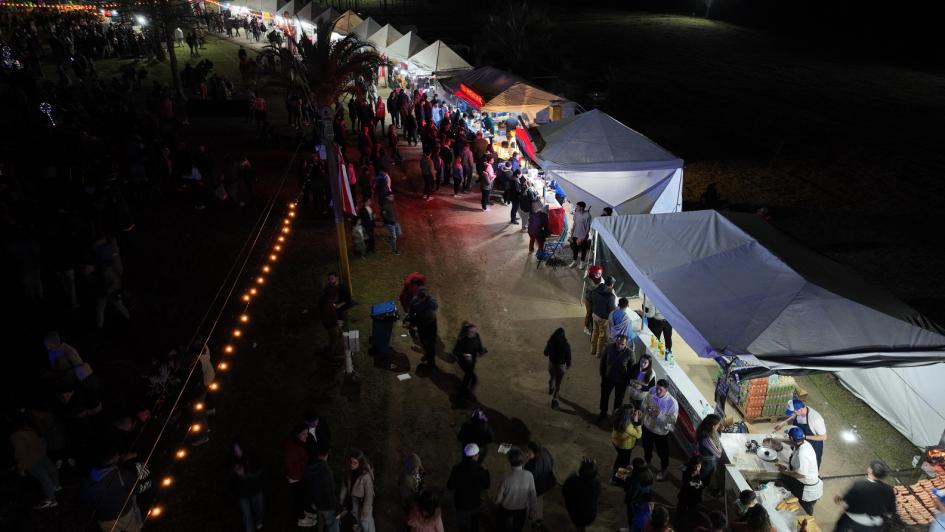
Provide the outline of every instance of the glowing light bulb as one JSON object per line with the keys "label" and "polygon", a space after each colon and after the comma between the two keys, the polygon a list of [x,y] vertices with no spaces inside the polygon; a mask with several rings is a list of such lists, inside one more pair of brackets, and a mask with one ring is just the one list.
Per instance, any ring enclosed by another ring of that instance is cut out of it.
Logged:
{"label": "glowing light bulb", "polygon": [[204,403],[199,402],[194,405],[194,409],[197,411],[202,411],[205,407]]}
{"label": "glowing light bulb", "polygon": [[251,295],[256,295],[257,293],[257,289],[255,288],[250,288],[249,292],[250,292]]}
{"label": "glowing light bulb", "polygon": [[154,506],[148,513],[149,517],[155,518],[161,516],[163,512],[163,511],[162,507],[158,506]]}
{"label": "glowing light bulb", "polygon": [[246,314],[244,314],[240,316],[240,320],[241,322],[246,323],[249,321],[249,316]]}
{"label": "glowing light bulb", "polygon": [[271,254],[269,257],[270,261],[275,261],[277,260],[277,256],[275,254]]}
{"label": "glowing light bulb", "polygon": [[234,329],[233,333],[232,333],[234,337],[241,337],[242,335],[242,331],[239,329]]}
{"label": "glowing light bulb", "polygon": [[288,234],[290,231],[289,227],[284,227],[282,230],[283,233]]}
{"label": "glowing light bulb", "polygon": [[281,249],[282,249],[280,245],[275,245],[274,248],[275,251],[281,251]]}
{"label": "glowing light bulb", "polygon": [[228,364],[225,362],[220,362],[218,365],[218,369],[224,371],[228,369]]}
{"label": "glowing light bulb", "polygon": [[290,218],[291,218],[295,217],[295,213],[294,211],[290,211],[288,214]]}
{"label": "glowing light bulb", "polygon": [[224,352],[228,354],[232,354],[234,352],[234,348],[232,345],[228,345],[224,347]]}
{"label": "glowing light bulb", "polygon": [[202,426],[198,423],[196,423],[192,425],[191,424],[190,431],[195,433],[200,431],[202,428]]}
{"label": "glowing light bulb", "polygon": [[291,221],[289,218],[285,218],[283,222],[285,226],[286,225],[288,225],[292,222]]}
{"label": "glowing light bulb", "polygon": [[163,487],[170,487],[173,483],[173,479],[169,476],[162,478],[161,485]]}
{"label": "glowing light bulb", "polygon": [[268,265],[264,265],[262,269],[263,272],[265,273],[269,273],[271,269]]}
{"label": "glowing light bulb", "polygon": [[279,243],[280,242],[284,242],[285,241],[285,237],[280,235],[278,238]]}
{"label": "glowing light bulb", "polygon": [[257,278],[256,281],[259,284],[264,284],[265,280],[265,278],[261,276]]}
{"label": "glowing light bulb", "polygon": [[242,296],[243,301],[248,302],[251,300],[251,296],[248,294]]}
{"label": "glowing light bulb", "polygon": [[213,391],[217,391],[219,388],[219,387],[218,383],[214,382],[208,386],[209,390]]}
{"label": "glowing light bulb", "polygon": [[176,453],[176,458],[178,459],[182,459],[186,457],[188,452],[184,449],[179,449]]}

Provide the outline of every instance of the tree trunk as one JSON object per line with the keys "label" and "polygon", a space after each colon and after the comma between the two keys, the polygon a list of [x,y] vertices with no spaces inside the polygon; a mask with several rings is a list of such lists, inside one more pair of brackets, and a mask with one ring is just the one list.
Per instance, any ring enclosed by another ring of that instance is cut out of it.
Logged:
{"label": "tree trunk", "polygon": [[161,3],[162,24],[164,32],[164,39],[167,47],[167,51],[171,73],[172,83],[176,95],[183,95],[182,85],[180,75],[175,49],[174,32],[174,22],[169,15],[167,3]]}

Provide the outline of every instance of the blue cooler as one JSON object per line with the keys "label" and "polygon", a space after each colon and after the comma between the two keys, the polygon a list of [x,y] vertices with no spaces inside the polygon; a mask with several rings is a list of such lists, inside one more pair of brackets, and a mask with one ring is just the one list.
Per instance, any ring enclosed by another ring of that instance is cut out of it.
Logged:
{"label": "blue cooler", "polygon": [[372,331],[370,342],[374,354],[389,354],[391,350],[392,333],[394,324],[399,318],[399,314],[394,300],[389,301],[376,304],[371,307]]}

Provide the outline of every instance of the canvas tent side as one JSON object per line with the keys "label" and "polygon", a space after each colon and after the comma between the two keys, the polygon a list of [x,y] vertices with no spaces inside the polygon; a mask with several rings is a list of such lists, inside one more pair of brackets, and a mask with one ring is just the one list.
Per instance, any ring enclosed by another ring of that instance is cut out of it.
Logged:
{"label": "canvas tent side", "polygon": [[313,15],[312,12],[314,2],[310,2],[300,7],[297,4],[297,10],[295,14],[298,19],[308,22],[310,22]]}
{"label": "canvas tent side", "polygon": [[369,37],[379,30],[382,27],[372,17],[368,17],[352,29],[350,33],[354,34],[359,39],[363,41],[367,41]]}
{"label": "canvas tent side", "polygon": [[356,27],[363,22],[363,19],[354,12],[350,10],[347,10],[335,20],[335,24],[334,31],[340,34],[345,35],[351,32]]}
{"label": "canvas tent side", "polygon": [[572,203],[583,201],[590,206],[600,207],[609,206],[618,214],[637,214],[679,212],[682,208],[683,161],[646,137],[599,110],[593,110],[537,128],[545,145],[534,157],[541,167],[562,186]]}
{"label": "canvas tent side", "polygon": [[403,36],[398,30],[389,24],[387,24],[367,38],[367,41],[374,45],[378,51],[385,53],[387,47]]}
{"label": "canvas tent side", "polygon": [[409,31],[388,47],[386,51],[388,56],[392,59],[399,61],[405,61],[428,46],[415,32]]}
{"label": "canvas tent side", "polygon": [[[919,446],[931,435],[937,440],[945,429],[942,411],[925,397],[940,397],[940,380],[921,381],[909,379],[907,367],[934,364],[914,371],[940,367],[945,358],[945,335],[942,330],[890,294],[874,288],[829,259],[808,250],[755,215],[697,211],[691,212],[595,218],[593,227],[621,265],[697,354],[703,357],[729,356],[746,357],[778,372],[835,371],[852,373],[852,378],[841,373],[847,385],[863,398],[886,397],[887,404],[870,401],[870,405]],[[907,378],[896,383],[882,380],[882,372],[858,375],[854,372],[875,371],[871,368],[894,368]],[[910,410],[923,403],[936,414],[919,418]],[[890,397],[889,386],[902,393],[902,397]]]}
{"label": "canvas tent side", "polygon": [[321,23],[325,23],[333,21],[340,16],[340,13],[332,7],[329,8],[317,15],[312,21],[316,26]]}
{"label": "canvas tent side", "polygon": [[447,77],[458,73],[472,69],[473,67],[442,41],[438,40],[408,58],[410,63],[423,74]]}

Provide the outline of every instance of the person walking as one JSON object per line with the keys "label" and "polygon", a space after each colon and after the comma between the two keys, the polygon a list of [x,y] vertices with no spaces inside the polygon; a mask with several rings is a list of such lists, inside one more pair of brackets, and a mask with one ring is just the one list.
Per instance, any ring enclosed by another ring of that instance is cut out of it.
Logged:
{"label": "person walking", "polygon": [[[593,333],[592,328],[593,318],[591,293],[600,285],[604,283],[603,278],[603,267],[597,263],[587,268],[585,279],[584,293],[582,299],[585,308],[584,329],[584,333],[590,337]],[[596,353],[592,352],[592,356]]]}
{"label": "person walking", "polygon": [[375,249],[375,221],[373,209],[371,205],[369,196],[365,196],[357,213],[365,234],[365,244],[367,253],[374,253]]}
{"label": "person walking", "polygon": [[593,328],[591,338],[591,355],[599,357],[603,351],[607,343],[607,324],[610,314],[614,311],[616,307],[613,288],[617,279],[610,275],[605,282],[598,285],[590,292],[590,297]]}
{"label": "person walking", "polygon": [[570,476],[565,482],[562,488],[562,493],[570,520],[579,532],[584,532],[596,519],[598,506],[601,490],[600,482],[597,478],[598,471],[596,463],[584,457],[577,473]]}
{"label": "person walking", "polygon": [[423,194],[423,199],[426,201],[432,199],[432,195],[435,176],[435,172],[430,152],[425,150],[422,158],[420,162],[420,169],[424,185]]}
{"label": "person walking", "polygon": [[823,416],[799,399],[793,399],[788,402],[788,407],[784,413],[789,416],[786,420],[775,425],[774,430],[779,431],[785,426],[796,426],[802,430],[806,440],[816,452],[818,469],[821,464],[823,455],[824,443],[827,439],[827,428]]}
{"label": "person walking", "polygon": [[381,215],[383,221],[388,231],[388,241],[392,249],[393,256],[400,254],[397,248],[397,241],[402,232],[398,219],[393,199],[389,199],[382,202]]}
{"label": "person walking", "polygon": [[507,455],[511,470],[503,475],[500,479],[495,500],[497,510],[496,517],[497,531],[502,532],[522,532],[529,509],[534,509],[537,503],[537,497],[533,473],[524,470],[525,457],[523,452],[517,448],[512,448]]}
{"label": "person walking", "polygon": [[894,489],[882,480],[887,476],[888,469],[882,461],[872,461],[868,467],[866,473],[866,478],[855,481],[845,494],[834,496],[834,502],[842,508],[844,512],[837,524],[833,532],[878,532],[884,529],[884,524],[895,517],[897,510]]}
{"label": "person walking", "polygon": [[465,173],[461,161],[457,159],[451,164],[450,173],[452,179],[453,189],[453,197],[456,197],[460,193],[463,182],[465,178]]}
{"label": "person walking", "polygon": [[576,267],[583,270],[585,266],[588,251],[590,247],[590,242],[591,216],[587,209],[585,201],[578,201],[573,214],[573,223],[571,236],[569,241],[573,256],[573,260],[568,267],[572,268]]}
{"label": "person walking", "polygon": [[475,166],[475,157],[468,143],[464,143],[462,149],[457,157],[462,163],[464,174],[464,181],[463,185],[465,190],[468,191]]}
{"label": "person walking", "polygon": [[548,360],[549,384],[549,393],[551,396],[551,407],[556,410],[559,405],[558,400],[561,386],[566,370],[570,369],[572,362],[570,345],[566,337],[564,329],[559,327],[552,334],[546,344],[544,355]]}
{"label": "person walking", "polygon": [[612,391],[614,393],[613,406],[615,412],[622,406],[630,376],[630,368],[633,362],[632,353],[628,346],[626,336],[618,336],[614,344],[608,345],[600,358],[599,373],[601,379],[598,423],[602,421],[608,417],[608,405]]}
{"label": "person walking", "polygon": [[461,427],[458,433],[457,437],[464,449],[467,449],[468,444],[473,443],[477,445],[477,459],[480,464],[483,461],[488,453],[488,447],[493,442],[495,437],[491,428],[488,423],[488,418],[485,413],[481,408],[476,408],[472,413],[470,417]]}
{"label": "person walking", "polygon": [[648,465],[651,461],[654,447],[660,460],[660,470],[656,477],[658,481],[666,480],[669,464],[669,442],[670,434],[675,426],[678,414],[678,402],[668,393],[669,383],[664,379],[659,379],[654,388],[647,393],[642,406],[644,411],[643,434],[644,457]]}
{"label": "person walking", "polygon": [[526,463],[524,469],[532,474],[534,479],[536,492],[536,504],[531,510],[532,528],[543,529],[543,512],[544,506],[543,495],[548,492],[557,485],[557,480],[554,474],[554,460],[549,450],[533,441],[529,441],[525,450]]}
{"label": "person walking", "polygon": [[304,482],[305,468],[309,458],[305,445],[309,435],[309,427],[303,424],[297,424],[283,442],[283,457],[284,473],[290,489],[292,501],[292,510],[297,522],[297,527],[308,528],[314,527],[316,523],[314,516],[309,510],[307,499],[306,483]]}
{"label": "person walking", "polygon": [[482,502],[482,494],[490,488],[490,472],[479,464],[479,446],[475,443],[468,443],[463,450],[463,460],[452,468],[447,483],[447,489],[454,493],[454,503],[456,511],[456,520],[460,532],[479,532],[479,526]]}
{"label": "person walking", "polygon": [[371,466],[363,452],[357,449],[352,449],[348,454],[347,459],[349,470],[343,481],[339,498],[354,518],[360,532],[376,532],[373,510],[375,493],[374,488],[374,474]]}
{"label": "person walking", "polygon": [[481,193],[481,205],[483,211],[489,211],[489,205],[491,205],[491,194],[496,175],[493,165],[494,160],[491,156],[487,156],[483,169],[479,176]]}
{"label": "person walking", "polygon": [[469,322],[463,322],[459,335],[453,349],[453,354],[457,359],[459,367],[463,370],[464,374],[461,385],[461,392],[465,398],[475,398],[474,394],[478,381],[475,371],[476,364],[479,358],[488,352],[482,343],[481,338],[475,325]]}
{"label": "person walking", "polygon": [[231,447],[230,462],[230,477],[229,482],[240,505],[244,532],[251,532],[262,529],[264,517],[264,502],[262,490],[262,471],[256,456],[250,452],[246,452],[239,443],[235,442]]}
{"label": "person walking", "polygon": [[436,368],[436,342],[438,330],[437,325],[437,319],[438,303],[435,297],[429,294],[427,286],[419,286],[415,296],[411,299],[407,320],[411,327],[416,327],[420,343],[424,353],[422,362],[428,365],[431,369]]}
{"label": "person walking", "polygon": [[629,466],[633,449],[636,443],[642,436],[642,412],[630,406],[622,406],[615,414],[611,437],[611,441],[617,454],[612,469],[611,484],[620,485],[624,483],[618,476],[618,469],[625,469]]}
{"label": "person walking", "polygon": [[37,509],[47,509],[59,506],[55,495],[61,488],[59,482],[59,472],[47,455],[47,443],[36,426],[24,414],[20,414],[13,421],[13,430],[9,437],[13,453],[14,468],[19,477],[28,475],[38,482],[43,492],[44,500],[33,508]]}

